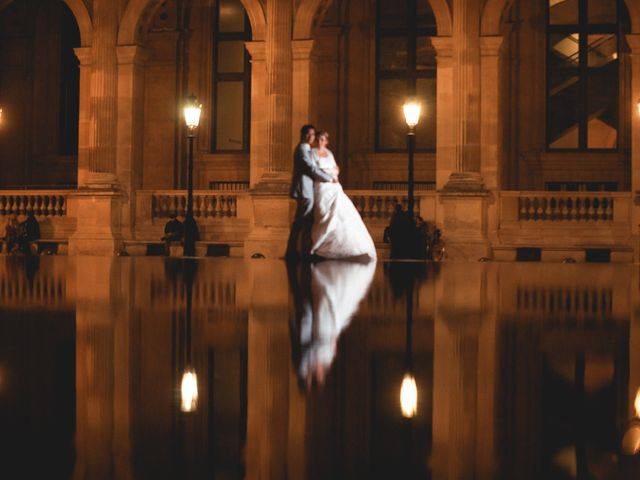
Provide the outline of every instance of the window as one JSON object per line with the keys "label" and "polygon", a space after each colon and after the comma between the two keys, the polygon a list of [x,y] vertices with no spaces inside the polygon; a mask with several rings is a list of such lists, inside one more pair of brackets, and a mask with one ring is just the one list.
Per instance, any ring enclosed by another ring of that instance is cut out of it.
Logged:
{"label": "window", "polygon": [[212,152],[249,152],[250,90],[250,66],[249,57],[244,46],[245,41],[251,40],[250,23],[240,0],[218,0],[216,7],[215,24],[214,28],[213,91],[212,147]]}
{"label": "window", "polygon": [[435,53],[429,37],[436,35],[436,27],[435,18],[427,0],[377,0],[377,66],[376,151],[406,151],[406,137],[407,129],[402,112],[402,105],[408,97],[416,97],[422,102],[422,119],[416,128],[416,148],[422,151],[434,151],[436,143],[436,62]]}
{"label": "window", "polygon": [[74,52],[74,48],[80,46],[80,34],[73,14],[66,5],[61,2],[60,51],[60,59],[61,71],[59,84],[60,88],[59,131],[59,155],[78,155],[79,97],[79,62]]}
{"label": "window", "polygon": [[547,33],[547,148],[554,150],[577,150],[618,149],[619,102],[619,25],[618,18],[620,6],[618,0],[548,0]]}

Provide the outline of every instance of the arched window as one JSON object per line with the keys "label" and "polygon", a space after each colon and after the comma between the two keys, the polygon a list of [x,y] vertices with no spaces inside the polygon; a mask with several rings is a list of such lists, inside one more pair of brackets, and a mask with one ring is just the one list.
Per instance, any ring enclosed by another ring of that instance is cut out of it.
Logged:
{"label": "arched window", "polygon": [[547,0],[547,148],[551,150],[614,150],[618,148],[619,118],[619,87],[620,17],[623,6],[616,0]]}
{"label": "arched window", "polygon": [[249,152],[250,103],[250,66],[249,57],[244,45],[246,41],[251,40],[250,24],[244,8],[240,0],[218,0],[214,19],[213,78],[212,113],[213,111],[211,140],[212,152]]}
{"label": "arched window", "polygon": [[423,117],[417,128],[416,143],[418,151],[434,151],[436,143],[436,64],[435,53],[429,37],[437,35],[435,17],[427,0],[377,0],[377,9],[376,110],[376,151],[404,151],[406,147],[406,126],[402,112],[402,105],[408,97],[417,97],[423,105]]}

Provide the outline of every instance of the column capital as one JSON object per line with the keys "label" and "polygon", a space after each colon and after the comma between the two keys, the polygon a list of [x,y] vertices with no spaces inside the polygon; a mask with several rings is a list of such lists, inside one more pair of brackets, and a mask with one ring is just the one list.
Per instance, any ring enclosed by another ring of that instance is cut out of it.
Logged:
{"label": "column capital", "polygon": [[640,57],[640,34],[627,34],[626,37],[627,42],[631,50],[631,55],[639,55]]}
{"label": "column capital", "polygon": [[84,67],[91,66],[93,62],[93,47],[89,46],[83,47],[74,48],[74,52],[80,63],[80,67]]}
{"label": "column capital", "polygon": [[137,45],[122,45],[116,47],[117,61],[119,65],[125,65],[129,64],[144,65],[148,59],[148,54],[147,50]]}
{"label": "column capital", "polygon": [[481,56],[498,56],[500,55],[503,44],[504,37],[501,35],[497,35],[493,36],[480,36],[480,46]]}
{"label": "column capital", "polygon": [[311,57],[311,53],[313,49],[314,44],[314,40],[310,39],[305,40],[294,40],[291,42],[292,50],[293,60],[309,60]]}
{"label": "column capital", "polygon": [[245,41],[245,47],[249,53],[251,57],[251,62],[262,62],[266,61],[266,43],[263,41]]}
{"label": "column capital", "polygon": [[433,46],[436,51],[436,58],[451,58],[453,54],[453,42],[452,37],[448,36],[439,36],[435,37],[430,37],[431,42]]}

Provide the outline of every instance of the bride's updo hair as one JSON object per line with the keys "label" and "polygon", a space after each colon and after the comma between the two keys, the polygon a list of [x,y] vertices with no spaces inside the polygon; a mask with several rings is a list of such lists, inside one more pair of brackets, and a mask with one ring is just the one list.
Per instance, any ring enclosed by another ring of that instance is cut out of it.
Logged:
{"label": "bride's updo hair", "polygon": [[330,137],[329,132],[325,130],[318,130],[316,133],[316,138],[324,137],[325,138],[328,140]]}

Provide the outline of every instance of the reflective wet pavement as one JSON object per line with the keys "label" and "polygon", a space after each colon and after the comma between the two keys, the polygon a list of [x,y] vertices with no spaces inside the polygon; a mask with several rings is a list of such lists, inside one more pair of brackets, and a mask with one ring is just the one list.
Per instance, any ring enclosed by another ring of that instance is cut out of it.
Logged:
{"label": "reflective wet pavement", "polygon": [[379,263],[370,265],[329,262],[291,267],[280,261],[217,259],[190,260],[147,258],[0,257],[0,473],[2,478],[151,479],[419,479],[640,479],[640,458],[633,454],[640,440],[634,405],[640,384],[640,275],[638,266],[486,263],[468,264]]}

